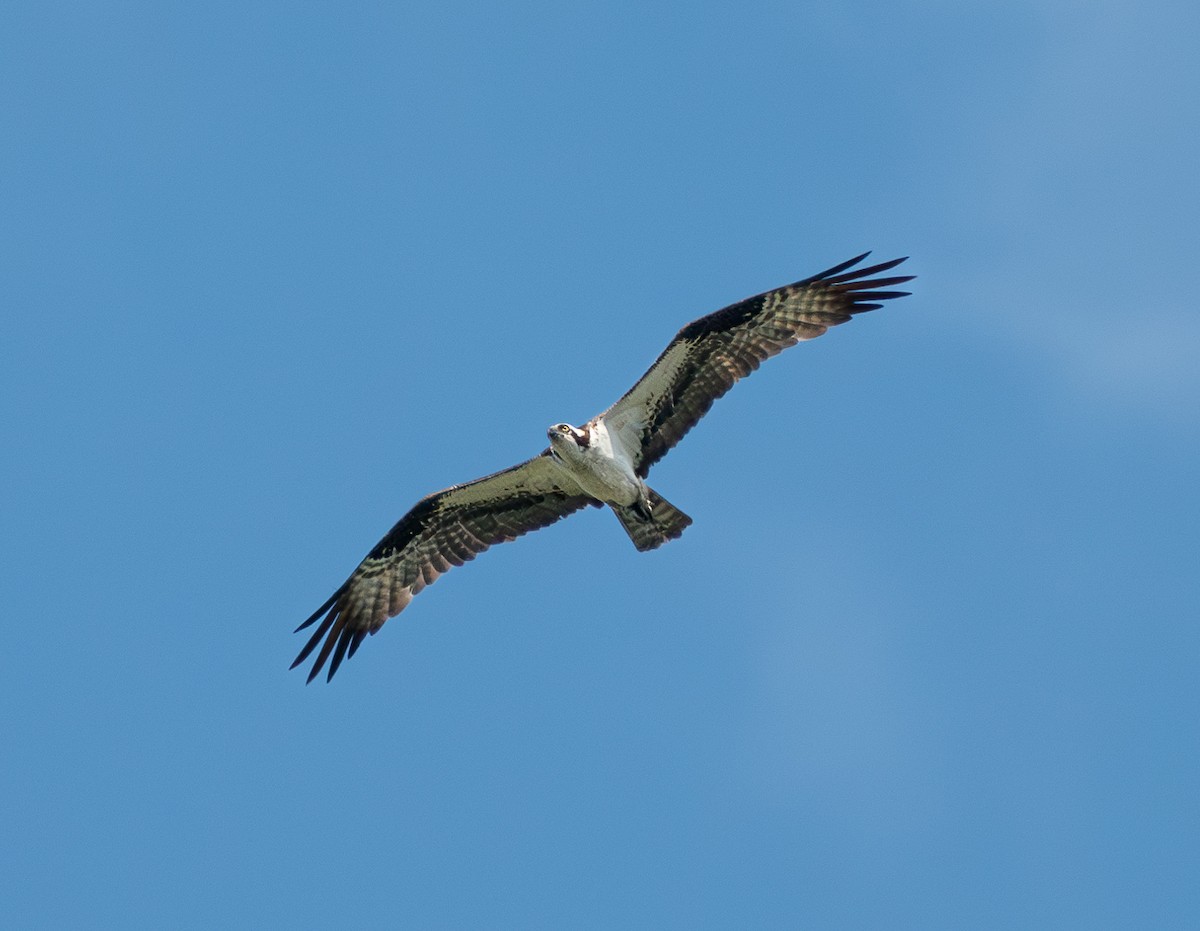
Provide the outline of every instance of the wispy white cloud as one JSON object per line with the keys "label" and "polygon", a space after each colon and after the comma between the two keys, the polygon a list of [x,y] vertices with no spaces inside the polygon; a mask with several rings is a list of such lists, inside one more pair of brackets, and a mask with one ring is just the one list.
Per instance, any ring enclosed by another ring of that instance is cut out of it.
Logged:
{"label": "wispy white cloud", "polygon": [[1143,411],[1154,410],[1166,416],[1200,420],[1200,309],[1190,312],[1143,308],[1141,312],[1126,313],[1119,324],[1084,327],[1060,325],[1050,327],[1044,349],[1052,352],[1069,384],[1078,394],[1111,404],[1131,406]]}
{"label": "wispy white cloud", "polygon": [[1079,0],[1030,8],[1038,30],[1029,43],[1041,52],[1032,58],[1002,110],[979,109],[969,158],[977,170],[949,181],[961,204],[947,222],[958,234],[975,234],[984,249],[962,257],[953,273],[963,275],[948,288],[972,296],[970,305],[980,311],[955,319],[1042,367],[1074,398],[1108,406],[1123,405],[1147,414],[1195,418],[1200,389],[1200,314],[1187,273],[1200,249],[1200,190],[1193,167],[1200,162],[1200,112],[1191,104],[1200,83],[1190,38],[1200,26],[1200,11],[1185,4],[1153,11],[1127,0]]}

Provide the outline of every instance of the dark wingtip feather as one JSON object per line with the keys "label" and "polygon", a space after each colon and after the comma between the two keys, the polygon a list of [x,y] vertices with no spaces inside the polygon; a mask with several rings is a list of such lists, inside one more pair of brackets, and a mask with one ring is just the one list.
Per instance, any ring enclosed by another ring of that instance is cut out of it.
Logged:
{"label": "dark wingtip feather", "polygon": [[909,256],[902,256],[879,264],[863,272],[867,274],[874,274],[880,271],[885,271],[901,264],[909,259]]}
{"label": "dark wingtip feather", "polygon": [[[871,254],[869,250],[860,255],[834,266],[807,279],[805,283],[809,283],[817,281],[828,281],[831,277],[843,272],[862,261]],[[850,277],[857,277],[862,273],[858,272],[853,272]]]}
{"label": "dark wingtip feather", "polygon": [[311,682],[316,678],[323,668],[338,639],[336,631],[327,637],[322,647],[306,680],[306,684]]}
{"label": "dark wingtip feather", "polygon": [[892,269],[906,261],[910,257],[905,256],[877,264],[868,268],[858,270],[856,274],[859,276],[868,276]]}
{"label": "dark wingtip feather", "polygon": [[347,586],[343,585],[319,608],[293,631],[295,633],[308,627],[314,623],[320,617],[330,610],[338,599],[344,592]]}
{"label": "dark wingtip feather", "polygon": [[887,287],[913,280],[916,276],[909,275],[905,276],[895,276],[882,278],[848,279],[837,283],[839,290],[846,291],[863,290],[878,287]]}
{"label": "dark wingtip feather", "polygon": [[[811,280],[823,282],[828,285],[840,284],[861,279],[890,270],[907,260],[906,256],[868,267],[849,271],[843,274],[837,274],[849,266],[845,263],[818,276]],[[865,257],[865,255],[849,263],[853,264]]]}
{"label": "dark wingtip feather", "polygon": [[856,300],[863,300],[868,302],[875,301],[884,301],[894,299],[905,296],[909,296],[912,292],[896,291],[863,291],[856,294]]}
{"label": "dark wingtip feather", "polygon": [[354,631],[348,627],[344,627],[339,634],[336,648],[333,653],[326,681],[331,681],[334,675],[340,666],[346,654],[347,649],[353,637]]}
{"label": "dark wingtip feather", "polygon": [[[840,293],[850,300],[849,313],[859,313],[880,309],[885,301],[910,296],[911,292],[881,289],[913,280],[917,276],[870,277],[890,270],[907,260],[905,256],[868,267],[841,273],[845,264],[815,278],[813,282]],[[859,260],[852,260],[851,264]]]}
{"label": "dark wingtip feather", "polygon": [[304,662],[325,635],[327,631],[333,622],[333,617],[332,615],[322,623],[310,638],[297,656],[290,668],[294,668]]}

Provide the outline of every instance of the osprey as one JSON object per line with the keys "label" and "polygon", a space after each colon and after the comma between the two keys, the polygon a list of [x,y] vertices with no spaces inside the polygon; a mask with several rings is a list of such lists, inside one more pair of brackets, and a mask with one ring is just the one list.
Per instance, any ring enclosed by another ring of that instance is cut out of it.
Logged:
{"label": "osprey", "polygon": [[547,430],[550,444],[542,453],[509,469],[431,494],[418,502],[367,555],[347,580],[296,632],[321,621],[291,667],[299,665],[321,644],[307,682],[316,677],[329,659],[328,681],[346,657],[353,655],[367,634],[373,634],[443,573],[491,547],[546,526],[586,506],[610,506],[639,552],[651,550],[676,537],[693,521],[646,484],[648,472],[735,382],[790,345],[822,335],[828,328],[910,292],[883,289],[911,280],[913,276],[871,278],[898,266],[905,258],[851,271],[869,252],[806,279],[754,296],[699,319],[683,327],[642,378],[613,406],[580,427],[560,422]]}

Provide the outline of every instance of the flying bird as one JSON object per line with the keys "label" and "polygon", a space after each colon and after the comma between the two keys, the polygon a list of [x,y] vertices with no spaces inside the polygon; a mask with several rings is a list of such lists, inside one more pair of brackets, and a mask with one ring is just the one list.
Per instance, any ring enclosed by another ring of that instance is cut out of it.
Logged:
{"label": "flying bird", "polygon": [[911,292],[886,290],[915,276],[874,277],[904,262],[904,258],[854,270],[868,252],[811,277],[752,297],[696,320],[681,329],[642,378],[612,406],[580,427],[561,422],[548,428],[549,447],[533,458],[500,472],[425,496],[379,541],[349,577],[296,631],[320,622],[293,663],[296,668],[320,645],[307,681],[311,683],[329,660],[328,681],[347,657],[353,656],[367,634],[375,634],[389,618],[398,615],[425,586],[492,546],[549,525],[589,505],[611,507],[638,551],[648,551],[679,537],[692,520],[645,483],[649,471],[739,379],[757,369],[761,362],[802,340],[813,339],[856,314],[881,308],[883,301],[906,296]]}

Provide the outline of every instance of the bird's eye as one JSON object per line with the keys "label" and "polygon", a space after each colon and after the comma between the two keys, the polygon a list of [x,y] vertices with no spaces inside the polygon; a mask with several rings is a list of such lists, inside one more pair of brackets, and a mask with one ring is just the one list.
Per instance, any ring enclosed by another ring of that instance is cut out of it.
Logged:
{"label": "bird's eye", "polygon": [[559,426],[559,431],[565,434],[569,432],[569,427],[565,424]]}

